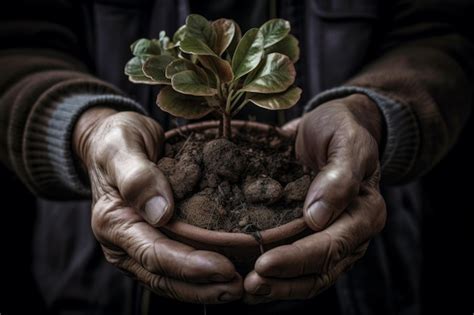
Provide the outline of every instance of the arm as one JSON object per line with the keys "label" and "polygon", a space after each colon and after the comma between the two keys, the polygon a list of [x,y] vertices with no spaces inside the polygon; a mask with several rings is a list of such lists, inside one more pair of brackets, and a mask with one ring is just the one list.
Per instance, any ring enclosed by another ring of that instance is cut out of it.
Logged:
{"label": "arm", "polygon": [[33,192],[43,197],[58,199],[68,199],[88,196],[90,192],[87,183],[80,177],[70,150],[73,127],[82,113],[92,106],[105,106],[120,110],[130,110],[143,112],[138,104],[122,95],[118,89],[107,83],[97,79],[89,74],[81,53],[81,42],[76,30],[80,27],[77,17],[78,8],[66,1],[53,1],[20,1],[15,3],[11,9],[0,11],[0,68],[2,72],[0,79],[0,144],[2,149],[0,155],[2,162],[12,169]]}
{"label": "arm", "polygon": [[[435,22],[440,16],[433,15],[425,20],[418,15],[424,12],[428,18],[431,9],[414,8],[411,1],[393,9],[392,29],[387,32],[375,60],[364,69],[345,86],[319,94],[309,105],[308,110],[299,123],[296,140],[296,152],[300,159],[318,172],[308,191],[304,208],[304,218],[309,227],[317,232],[293,243],[270,250],[261,256],[244,282],[247,302],[256,303],[282,299],[305,299],[313,297],[332,284],[353,264],[364,255],[370,240],[383,228],[386,218],[385,204],[379,190],[380,173],[379,148],[383,147],[382,178],[391,182],[407,181],[428,171],[447,151],[455,141],[469,113],[472,102],[472,80],[474,69],[471,59],[474,55],[470,41],[448,24]],[[385,144],[381,141],[385,132]],[[463,8],[457,8],[462,15]]]}
{"label": "arm", "polygon": [[355,93],[363,93],[370,97],[378,106],[383,114],[386,125],[386,136],[382,159],[382,180],[388,183],[406,182],[426,173],[445,155],[455,142],[470,113],[473,101],[474,71],[474,46],[472,40],[463,32],[473,28],[466,21],[471,3],[459,4],[448,2],[443,5],[432,5],[427,1],[397,1],[389,11],[386,26],[380,45],[378,45],[371,62],[344,86],[320,94],[309,104],[308,110],[329,100],[340,98]]}
{"label": "arm", "polygon": [[[164,139],[162,130],[156,121],[141,114],[143,112],[138,104],[122,95],[115,87],[88,74],[86,67],[77,53],[81,49],[74,28],[78,26],[70,22],[75,20],[73,1],[31,1],[20,5],[19,11],[8,11],[8,17],[3,17],[0,24],[0,137],[2,162],[10,166],[32,191],[43,197],[69,200],[73,198],[89,196],[89,185],[78,177],[81,164],[88,176],[93,204],[90,224],[108,262],[134,276],[138,280],[159,295],[195,303],[223,303],[238,299],[242,291],[242,279],[237,275],[233,264],[225,257],[216,253],[201,251],[169,239],[156,228],[166,223],[173,216],[173,194],[166,178],[156,166]],[[16,19],[15,12],[34,15],[21,20]],[[21,5],[28,5],[27,11]]]}

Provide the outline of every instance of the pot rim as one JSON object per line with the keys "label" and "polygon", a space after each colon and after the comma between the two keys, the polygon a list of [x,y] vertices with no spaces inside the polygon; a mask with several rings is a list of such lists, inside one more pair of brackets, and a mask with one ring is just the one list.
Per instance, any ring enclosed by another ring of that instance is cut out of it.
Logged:
{"label": "pot rim", "polygon": [[[265,230],[255,234],[260,238],[260,242],[251,234],[231,232],[224,232],[204,229],[184,222],[177,219],[173,219],[167,224],[160,227],[174,234],[184,236],[189,239],[212,245],[223,246],[236,246],[234,247],[262,245],[273,243],[296,235],[302,232],[308,228],[303,218],[301,217],[280,226]],[[202,122],[192,123],[187,125],[169,130],[165,134],[165,139],[167,140],[175,136],[185,134],[190,132],[216,128],[219,126],[219,121],[204,121]],[[254,121],[232,120],[232,127],[236,129],[248,128],[266,132],[274,130],[283,137],[289,137],[280,128]]]}

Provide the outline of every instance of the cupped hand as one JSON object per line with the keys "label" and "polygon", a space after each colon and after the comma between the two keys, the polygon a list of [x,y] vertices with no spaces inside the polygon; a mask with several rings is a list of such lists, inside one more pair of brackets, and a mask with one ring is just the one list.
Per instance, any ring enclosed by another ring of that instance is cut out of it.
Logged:
{"label": "cupped hand", "polygon": [[74,130],[74,150],[88,174],[90,180],[93,198],[92,219],[92,227],[95,237],[100,243],[107,261],[133,277],[159,295],[183,301],[195,303],[221,303],[239,299],[242,294],[242,280],[229,260],[220,254],[196,249],[168,238],[156,228],[167,223],[172,216],[174,207],[172,191],[164,175],[156,166],[164,139],[163,131],[156,121],[137,113],[129,112],[117,112],[103,107],[89,110],[82,114]]}
{"label": "cupped hand", "polygon": [[323,104],[305,115],[301,120],[289,122],[285,129],[290,132],[297,129],[296,144],[296,154],[301,161],[315,170],[317,174],[308,191],[304,207],[304,219],[314,233],[291,244],[278,247],[263,254],[256,262],[254,270],[245,277],[244,286],[246,292],[245,299],[246,303],[260,303],[275,300],[308,299],[313,297],[330,286],[364,254],[371,238],[381,231],[385,223],[386,217],[385,203],[379,191],[380,170],[379,157],[379,148],[383,127],[382,117],[376,105],[363,95],[357,94]]}

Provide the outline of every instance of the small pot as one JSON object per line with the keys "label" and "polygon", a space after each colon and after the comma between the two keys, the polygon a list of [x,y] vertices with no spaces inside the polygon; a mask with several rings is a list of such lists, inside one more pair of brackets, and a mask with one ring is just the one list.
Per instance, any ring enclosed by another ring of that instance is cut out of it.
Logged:
{"label": "small pot", "polygon": [[[303,219],[299,218],[280,226],[252,234],[213,231],[194,226],[175,218],[160,229],[171,238],[191,246],[197,249],[214,251],[220,253],[229,258],[240,272],[247,272],[253,269],[253,266],[257,258],[264,252],[277,246],[290,243],[304,236],[308,235],[310,231]],[[182,134],[210,129],[216,129],[219,125],[219,121],[208,121],[191,124],[170,130],[165,133],[166,141]],[[254,130],[260,133],[267,133],[271,130],[275,130],[275,127],[265,124],[256,122],[235,120],[231,122],[233,130],[246,129]],[[283,137],[288,137],[277,128],[276,131]]]}

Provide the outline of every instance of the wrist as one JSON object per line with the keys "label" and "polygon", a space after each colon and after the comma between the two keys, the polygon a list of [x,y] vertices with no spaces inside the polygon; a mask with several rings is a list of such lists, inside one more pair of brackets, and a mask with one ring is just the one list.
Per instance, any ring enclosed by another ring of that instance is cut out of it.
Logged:
{"label": "wrist", "polygon": [[100,107],[94,107],[87,110],[81,114],[74,127],[73,135],[72,140],[72,147],[74,155],[85,169],[88,164],[88,155],[90,151],[91,137],[94,132],[101,123],[108,117],[118,112],[112,108]]}
{"label": "wrist", "polygon": [[384,120],[383,115],[376,103],[364,94],[356,94],[351,95],[344,98],[343,101],[354,116],[360,125],[364,127],[373,137],[376,141],[378,145],[380,151],[383,144],[385,136],[385,124]]}

